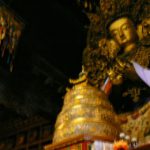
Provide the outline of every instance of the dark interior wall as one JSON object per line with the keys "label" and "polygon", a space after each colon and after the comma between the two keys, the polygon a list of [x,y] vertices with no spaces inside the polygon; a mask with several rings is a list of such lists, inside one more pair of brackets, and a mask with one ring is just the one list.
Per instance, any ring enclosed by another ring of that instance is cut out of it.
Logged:
{"label": "dark interior wall", "polygon": [[[83,27],[86,23],[87,19],[83,13],[79,9],[74,2],[54,0],[38,1],[33,0],[29,1],[25,0],[3,0],[24,22],[25,26],[22,35],[17,47],[16,52],[15,62],[14,69],[12,73],[7,69],[1,65],[0,72],[0,83],[1,81],[0,90],[0,121],[5,124],[0,124],[1,127],[11,123],[11,120],[24,119],[32,117],[38,115],[55,120],[56,117],[61,108],[63,101],[62,96],[66,93],[65,89],[68,85],[68,78],[76,78],[81,70],[81,66],[82,52],[85,46],[86,36],[87,30]],[[4,130],[2,127],[0,130]]]}

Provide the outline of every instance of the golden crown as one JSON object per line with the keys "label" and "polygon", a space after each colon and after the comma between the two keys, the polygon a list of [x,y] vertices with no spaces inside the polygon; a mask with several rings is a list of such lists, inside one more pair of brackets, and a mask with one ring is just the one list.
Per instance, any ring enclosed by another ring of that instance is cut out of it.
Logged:
{"label": "golden crown", "polygon": [[114,20],[123,16],[127,16],[131,18],[135,23],[141,22],[145,17],[150,17],[150,1],[148,0],[78,0],[78,3],[87,15],[90,20],[91,23],[95,24],[96,21],[98,21],[98,19],[93,19],[93,15],[97,15],[98,18],[99,16],[99,21],[101,26],[101,31],[104,31],[104,27],[105,28]]}

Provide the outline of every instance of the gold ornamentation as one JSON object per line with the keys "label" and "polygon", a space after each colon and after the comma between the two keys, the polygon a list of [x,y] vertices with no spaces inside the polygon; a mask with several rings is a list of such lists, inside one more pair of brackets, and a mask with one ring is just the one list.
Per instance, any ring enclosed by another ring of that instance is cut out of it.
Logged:
{"label": "gold ornamentation", "polygon": [[69,79],[69,82],[73,84],[77,84],[83,82],[87,80],[87,74],[84,70],[84,66],[82,66],[82,70],[80,74],[79,73],[79,78],[77,79]]}
{"label": "gold ornamentation", "polygon": [[[101,15],[105,15],[110,18],[109,23],[110,22],[108,27],[107,25],[107,29],[105,34],[101,34],[100,40],[97,40],[97,48],[93,49],[92,44],[86,48],[83,53],[83,64],[87,73],[87,77],[90,84],[94,85],[96,87],[101,88],[105,81],[108,76],[111,81],[113,85],[122,85],[125,81],[127,79],[132,81],[136,81],[140,82],[139,78],[136,73],[131,62],[134,61],[145,67],[150,66],[150,58],[149,37],[149,17],[148,15],[142,20],[139,29],[142,31],[137,31],[132,19],[125,13],[120,14],[120,16],[116,15],[116,12],[118,15],[120,11],[130,13],[128,10],[134,7],[132,15],[136,18],[133,19],[138,19],[135,10],[143,10],[143,13],[147,12],[146,2],[139,0],[137,3],[133,4],[132,1],[122,0],[116,3],[116,0],[102,0],[100,3],[100,11],[103,7],[110,8],[107,3],[103,3],[109,1],[116,7],[115,12],[108,14],[107,10],[103,11]],[[137,101],[141,96],[142,87],[139,87],[140,91],[137,98],[133,97],[130,93],[132,101]],[[111,40],[115,41],[116,45],[111,45],[110,42]],[[104,16],[103,21],[107,22]],[[93,30],[89,30],[89,32],[91,31]]]}
{"label": "gold ornamentation", "polygon": [[[143,17],[148,10],[147,3],[150,7],[150,3],[145,0],[139,0],[135,1],[129,0],[100,0],[96,5],[98,9],[93,9],[92,1],[84,0],[84,8],[88,11],[87,15],[91,22],[88,33],[87,42],[87,46],[83,53],[83,70],[76,81],[71,79],[70,82],[74,84],[74,87],[67,92],[64,98],[64,104],[55,124],[55,131],[53,141],[54,143],[80,134],[88,134],[107,137],[107,136],[115,138],[117,137],[120,131],[117,117],[111,105],[108,101],[107,96],[100,90],[106,79],[109,78],[113,84],[121,85],[128,80],[134,82],[139,82],[139,79],[136,74],[131,62],[133,60],[144,66],[150,66],[150,51],[149,46],[142,41],[149,36],[149,20],[146,20],[147,16]],[[129,127],[125,125],[131,119],[125,115],[125,119],[121,118],[124,124],[122,126],[123,130],[134,134],[134,136],[143,138],[143,133],[149,132],[146,128],[141,128],[140,132],[137,132],[134,122],[130,122],[131,126],[129,132]],[[130,95],[134,101],[137,101],[141,95],[142,88],[134,89],[130,88],[128,92],[122,95],[126,96]],[[132,119],[138,123],[140,113],[132,114]],[[141,111],[148,122],[149,111]],[[140,26],[140,34],[136,31],[137,21]],[[136,136],[136,134],[142,134],[142,135]],[[132,127],[135,132],[132,132]],[[143,124],[146,124],[145,120]]]}
{"label": "gold ornamentation", "polygon": [[138,87],[134,87],[130,89],[129,89],[125,92],[124,92],[122,96],[125,97],[129,95],[130,95],[132,99],[134,102],[137,102],[141,99],[139,97],[141,93],[141,91],[144,91],[146,89],[136,88]]}
{"label": "gold ornamentation", "polygon": [[112,106],[108,100],[106,95],[101,91],[100,92],[97,88],[90,86],[86,81],[74,85],[72,89],[66,93],[65,97],[64,98],[64,104],[62,109],[57,118],[55,125],[55,131],[54,135],[53,142],[58,142],[76,135],[85,134],[89,134],[95,136],[102,136],[107,137],[117,138],[119,131],[120,131],[118,121],[115,113],[113,110]]}
{"label": "gold ornamentation", "polygon": [[[131,100],[135,103],[142,102],[147,96],[150,91],[148,87],[143,83],[137,75],[133,66],[131,62],[134,61],[138,63],[144,67],[150,67],[150,1],[144,0],[138,0],[134,1],[130,0],[100,0],[100,3],[96,6],[100,7],[94,13],[99,16],[100,20],[95,26],[92,26],[94,20],[90,20],[91,22],[88,33],[87,42],[88,46],[84,49],[83,56],[83,64],[87,73],[87,77],[90,84],[101,89],[102,85],[104,84],[106,79],[109,78],[113,85],[120,85],[121,89],[119,94],[122,95],[118,101],[127,101]],[[128,116],[124,115],[121,116],[123,130],[132,135],[133,136],[137,137],[143,141],[149,136],[143,137],[150,132],[149,125],[149,118],[150,114],[149,111],[149,107],[143,108],[137,113]],[[115,53],[113,55],[113,49],[115,46],[110,45],[109,42],[112,38],[119,47],[117,48]],[[98,28],[99,26],[100,30],[95,31],[93,37],[93,28]],[[124,104],[119,108],[119,112],[123,110]],[[109,99],[112,99],[111,94]]]}
{"label": "gold ornamentation", "polygon": [[100,122],[96,123],[97,122],[91,122],[91,120],[88,122],[85,121],[85,120],[81,120],[73,124],[69,124],[68,127],[69,128],[65,128],[60,130],[56,130],[55,133],[53,140],[54,142],[58,142],[62,140],[63,139],[65,139],[65,137],[69,138],[73,137],[77,135],[85,134],[89,134],[94,136],[98,136],[107,137],[116,138],[116,136],[113,136],[118,134],[118,130],[112,126],[112,127],[104,122]]}
{"label": "gold ornamentation", "polygon": [[[143,107],[136,110],[132,112],[128,113],[121,114],[118,116],[121,124],[121,128],[122,128],[124,132],[132,137],[137,137],[138,141],[140,141],[140,143],[144,143],[148,142],[149,139],[150,141],[150,122],[149,118],[150,114],[150,102],[149,102],[143,106]],[[122,121],[122,118],[126,118],[127,121],[125,122]]]}

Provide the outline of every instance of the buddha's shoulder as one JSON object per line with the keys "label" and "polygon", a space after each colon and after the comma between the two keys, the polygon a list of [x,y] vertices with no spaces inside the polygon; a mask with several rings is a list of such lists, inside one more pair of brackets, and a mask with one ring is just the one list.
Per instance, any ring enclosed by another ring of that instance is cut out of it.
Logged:
{"label": "buddha's shoulder", "polygon": [[135,61],[141,65],[146,67],[150,66],[150,46],[140,45],[139,47],[138,45],[137,51],[136,49],[135,53],[132,54],[131,59]]}
{"label": "buddha's shoulder", "polygon": [[150,65],[150,46],[147,46],[142,45],[138,46],[136,50],[127,56],[127,60],[132,61],[134,61],[145,67],[149,67]]}

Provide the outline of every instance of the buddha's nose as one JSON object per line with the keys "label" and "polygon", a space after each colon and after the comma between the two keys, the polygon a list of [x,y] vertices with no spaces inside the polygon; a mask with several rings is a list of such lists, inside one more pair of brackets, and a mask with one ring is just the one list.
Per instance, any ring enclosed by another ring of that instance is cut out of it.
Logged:
{"label": "buddha's nose", "polygon": [[119,36],[122,38],[124,35],[122,30],[119,31]]}

